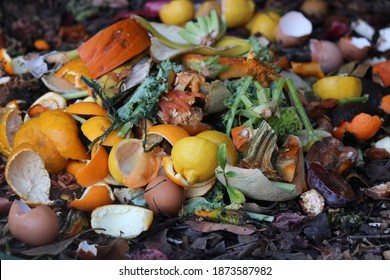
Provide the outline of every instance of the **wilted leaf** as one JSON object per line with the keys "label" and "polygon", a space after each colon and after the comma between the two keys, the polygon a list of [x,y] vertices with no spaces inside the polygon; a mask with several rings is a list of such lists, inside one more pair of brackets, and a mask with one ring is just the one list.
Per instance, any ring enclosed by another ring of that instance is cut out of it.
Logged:
{"label": "wilted leaf", "polygon": [[123,260],[128,259],[128,256],[127,256],[129,249],[128,241],[124,239],[118,239],[112,240],[108,245],[100,246],[97,247],[97,259],[104,260]]}
{"label": "wilted leaf", "polygon": [[250,224],[242,225],[235,225],[231,224],[217,223],[202,221],[189,221],[188,224],[195,230],[197,230],[205,233],[222,230],[223,231],[227,231],[235,234],[242,235],[248,235],[252,234],[257,231],[256,227],[255,226]]}
{"label": "wilted leaf", "polygon": [[73,243],[73,242],[78,236],[79,235],[76,236],[59,242],[51,243],[51,244],[33,248],[31,249],[25,250],[19,253],[28,256],[49,255],[53,255],[52,256],[60,254],[60,253]]}
{"label": "wilted leaf", "polygon": [[272,225],[279,229],[284,231],[288,231],[293,229],[300,225],[301,223],[305,218],[306,217],[297,213],[282,213],[274,216],[274,220],[272,223]]}

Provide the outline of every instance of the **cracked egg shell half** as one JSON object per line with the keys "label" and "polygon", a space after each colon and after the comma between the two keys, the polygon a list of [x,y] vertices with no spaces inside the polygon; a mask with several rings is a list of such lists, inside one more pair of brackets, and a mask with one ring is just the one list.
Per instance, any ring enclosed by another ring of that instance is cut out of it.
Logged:
{"label": "cracked egg shell half", "polygon": [[59,221],[54,211],[49,207],[45,205],[40,205],[34,208],[30,208],[28,205],[21,201],[15,200],[12,205],[8,217],[8,223],[10,231],[15,238],[32,246],[40,246],[48,244],[55,240],[59,233],[60,228]]}
{"label": "cracked egg shell half", "polygon": [[131,205],[112,204],[99,207],[94,209],[91,214],[91,226],[95,231],[96,233],[101,234],[108,235],[115,238],[131,239],[136,237],[143,232],[148,230],[153,220],[153,212],[150,210],[142,207]]}
{"label": "cracked egg shell half", "polygon": [[280,20],[278,25],[275,31],[275,37],[276,41],[280,43],[283,47],[288,48],[302,46],[308,41],[309,37],[312,32],[313,28],[312,23],[302,13],[295,11],[290,11],[283,15]]}

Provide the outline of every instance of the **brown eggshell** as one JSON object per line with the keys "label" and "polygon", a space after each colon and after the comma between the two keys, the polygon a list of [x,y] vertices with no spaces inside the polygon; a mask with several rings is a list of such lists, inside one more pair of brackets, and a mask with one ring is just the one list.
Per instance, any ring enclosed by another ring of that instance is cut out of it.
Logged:
{"label": "brown eggshell", "polygon": [[320,40],[312,39],[310,42],[311,57],[312,61],[317,62],[321,65],[321,68],[324,73],[328,73],[337,69],[344,63],[343,55],[340,50],[336,44],[330,41],[324,40]]}
{"label": "brown eggshell", "polygon": [[27,204],[16,199],[13,203],[9,212],[8,218],[9,230],[15,238],[32,246],[39,246],[51,243],[58,235],[60,227],[58,219],[54,211],[49,207],[45,205],[41,205],[31,209]]}
{"label": "brown eggshell", "polygon": [[150,182],[145,189],[144,197],[150,209],[156,214],[167,214],[171,216],[177,215],[181,209],[184,203],[185,199],[184,189],[180,186],[171,181],[168,177],[164,176],[158,176]]}
{"label": "brown eggshell", "polygon": [[352,43],[352,38],[350,37],[341,37],[338,42],[338,46],[342,53],[344,58],[347,60],[352,61],[357,60],[359,61],[365,59],[369,53],[370,47],[368,46],[360,48],[356,46]]}
{"label": "brown eggshell", "polygon": [[309,35],[298,37],[289,36],[282,32],[279,26],[275,29],[275,35],[276,41],[280,43],[283,47],[287,48],[296,47],[304,45],[307,41],[309,37]]}

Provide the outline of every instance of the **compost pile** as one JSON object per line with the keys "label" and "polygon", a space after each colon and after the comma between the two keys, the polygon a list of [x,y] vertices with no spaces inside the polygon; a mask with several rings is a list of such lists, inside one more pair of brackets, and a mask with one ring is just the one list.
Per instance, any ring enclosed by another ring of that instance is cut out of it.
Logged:
{"label": "compost pile", "polygon": [[0,57],[0,216],[0,259],[223,259],[390,259],[390,22],[390,1],[276,1],[228,0],[216,1],[162,0],[156,1],[96,0],[1,2]]}

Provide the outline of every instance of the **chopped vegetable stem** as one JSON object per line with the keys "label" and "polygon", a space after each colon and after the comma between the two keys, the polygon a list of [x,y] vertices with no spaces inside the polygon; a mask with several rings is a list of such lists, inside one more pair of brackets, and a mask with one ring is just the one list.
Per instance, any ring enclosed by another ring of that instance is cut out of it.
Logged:
{"label": "chopped vegetable stem", "polygon": [[291,192],[295,191],[296,187],[296,185],[288,183],[275,181],[271,181],[274,186],[280,189],[285,192],[291,193]]}
{"label": "chopped vegetable stem", "polygon": [[272,97],[272,101],[276,103],[278,103],[279,100],[284,86],[285,84],[285,80],[284,78],[280,78],[277,83],[276,89],[273,92]]}
{"label": "chopped vegetable stem", "polygon": [[75,99],[88,97],[89,95],[88,90],[83,90],[85,91],[73,91],[62,94],[62,95],[66,100],[70,100]]}
{"label": "chopped vegetable stem", "polygon": [[345,98],[339,100],[338,103],[341,104],[349,103],[354,102],[364,102],[368,101],[368,97],[369,98],[367,94],[362,96],[357,97]]}
{"label": "chopped vegetable stem", "polygon": [[267,215],[251,212],[245,211],[246,214],[251,218],[256,220],[269,222],[273,222],[274,218],[275,217]]}
{"label": "chopped vegetable stem", "polygon": [[309,143],[313,143],[320,140],[320,139],[321,138],[316,135],[315,136],[314,130],[308,117],[306,113],[302,103],[300,100],[292,80],[289,77],[286,81],[287,86],[291,94],[292,99],[295,107],[304,125],[309,137]]}
{"label": "chopped vegetable stem", "polygon": [[232,107],[230,111],[230,116],[227,122],[226,129],[226,134],[230,136],[230,132],[233,125],[234,120],[241,98],[241,97],[248,88],[253,78],[252,76],[247,76],[244,81],[244,83],[242,87],[237,91],[235,99]]}

